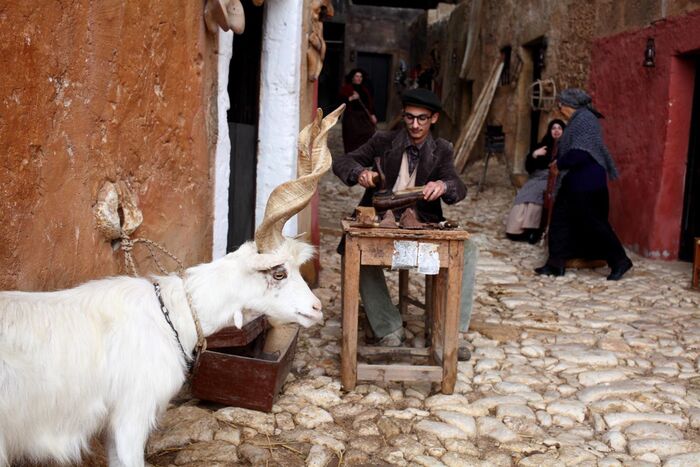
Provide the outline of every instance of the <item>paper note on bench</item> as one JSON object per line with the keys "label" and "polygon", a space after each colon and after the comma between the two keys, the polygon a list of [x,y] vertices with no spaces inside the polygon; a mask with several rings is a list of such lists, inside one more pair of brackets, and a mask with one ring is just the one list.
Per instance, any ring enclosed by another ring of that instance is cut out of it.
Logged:
{"label": "paper note on bench", "polygon": [[399,269],[406,269],[415,268],[417,264],[418,250],[418,242],[412,241],[394,241],[394,249],[392,257],[392,270]]}
{"label": "paper note on bench", "polygon": [[416,272],[427,275],[435,275],[439,273],[440,265],[440,261],[438,249],[438,245],[431,243],[420,243],[418,249],[417,266],[418,268]]}
{"label": "paper note on bench", "polygon": [[438,245],[431,243],[421,243],[410,241],[394,241],[394,249],[392,257],[392,269],[412,269],[417,268],[417,272],[428,275],[433,275],[438,274],[440,266],[440,262],[438,250]]}

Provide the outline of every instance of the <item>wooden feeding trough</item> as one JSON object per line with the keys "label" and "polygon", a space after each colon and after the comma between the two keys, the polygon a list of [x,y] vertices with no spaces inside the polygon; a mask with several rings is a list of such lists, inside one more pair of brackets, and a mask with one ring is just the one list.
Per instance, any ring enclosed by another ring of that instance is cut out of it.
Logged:
{"label": "wooden feeding trough", "polygon": [[244,325],[240,330],[232,327],[224,329],[207,338],[208,348],[201,355],[192,378],[192,394],[195,398],[222,404],[269,412],[290,370],[296,348],[298,333],[298,326],[270,327],[262,316]]}

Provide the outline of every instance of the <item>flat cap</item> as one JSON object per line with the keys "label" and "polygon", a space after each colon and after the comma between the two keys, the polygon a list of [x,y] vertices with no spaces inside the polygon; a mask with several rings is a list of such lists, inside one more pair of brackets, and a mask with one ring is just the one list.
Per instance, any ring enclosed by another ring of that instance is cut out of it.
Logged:
{"label": "flat cap", "polygon": [[410,89],[404,92],[402,96],[402,102],[404,106],[411,105],[425,108],[433,111],[434,112],[440,112],[442,108],[440,100],[434,93],[427,89],[421,88],[414,89]]}

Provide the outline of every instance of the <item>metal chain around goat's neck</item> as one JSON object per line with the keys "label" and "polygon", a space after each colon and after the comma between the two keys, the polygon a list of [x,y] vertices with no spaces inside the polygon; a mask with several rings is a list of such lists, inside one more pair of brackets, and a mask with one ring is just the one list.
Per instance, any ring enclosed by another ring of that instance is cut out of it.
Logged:
{"label": "metal chain around goat's neck", "polygon": [[196,361],[200,353],[206,350],[206,340],[202,331],[201,324],[195,309],[191,295],[187,289],[185,282],[185,269],[182,262],[176,256],[161,245],[156,242],[144,238],[130,239],[127,234],[122,233],[121,240],[121,248],[124,253],[126,267],[131,275],[138,277],[139,275],[136,268],[132,253],[134,246],[139,243],[143,243],[147,248],[151,257],[161,273],[165,275],[170,274],[158,260],[155,253],[154,247],[156,248],[176,262],[178,266],[178,274],[183,284],[183,288],[187,301],[189,310],[195,325],[197,337],[197,342],[194,351],[194,361]]}

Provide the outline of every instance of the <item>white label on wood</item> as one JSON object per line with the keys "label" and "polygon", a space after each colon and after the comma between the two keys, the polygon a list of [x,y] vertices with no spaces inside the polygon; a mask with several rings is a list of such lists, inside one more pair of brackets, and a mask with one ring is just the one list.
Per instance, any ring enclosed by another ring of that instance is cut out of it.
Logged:
{"label": "white label on wood", "polygon": [[394,249],[392,257],[392,269],[406,269],[415,268],[417,264],[418,250],[418,242],[410,241],[394,241]]}
{"label": "white label on wood", "polygon": [[439,273],[440,265],[440,261],[438,249],[438,245],[433,243],[420,243],[418,249],[417,264],[418,268],[416,272],[427,275],[435,275]]}

